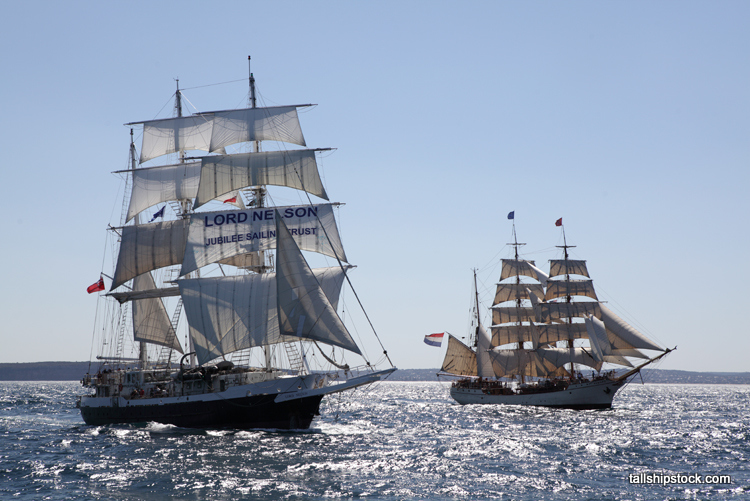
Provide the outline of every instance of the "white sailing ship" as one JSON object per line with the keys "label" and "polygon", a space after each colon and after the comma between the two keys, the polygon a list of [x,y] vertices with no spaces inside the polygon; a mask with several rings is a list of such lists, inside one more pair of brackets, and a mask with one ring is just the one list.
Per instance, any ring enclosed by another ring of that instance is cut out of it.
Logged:
{"label": "white sailing ship", "polygon": [[[550,260],[549,274],[537,267],[533,261],[521,259],[514,225],[514,258],[501,260],[501,274],[491,309],[492,323],[489,334],[480,321],[478,292],[475,296],[475,328],[469,346],[450,335],[442,370],[443,374],[462,377],[451,384],[450,394],[460,404],[508,404],[583,409],[609,408],[617,391],[644,367],[660,359],[672,350],[663,348],[620,318],[598,299],[585,261],[570,259],[563,229],[563,259]],[[624,371],[602,370],[604,365],[628,368]],[[658,355],[650,357],[640,350],[658,351]]]}
{"label": "white sailing ship", "polygon": [[[329,202],[317,168],[316,149],[307,149],[298,118],[297,108],[312,105],[257,107],[254,76],[250,73],[250,95],[248,108],[183,115],[179,81],[173,118],[130,123],[142,127],[143,143],[138,153],[131,133],[129,170],[123,171],[128,187],[122,225],[111,229],[117,242],[116,263],[109,292],[101,297],[111,308],[98,308],[97,329],[106,330],[98,362],[81,381],[91,393],[79,397],[78,405],[86,424],[156,422],[185,427],[308,429],[324,396],[382,380],[395,370],[383,348],[383,361],[391,367],[380,371],[365,358],[338,313],[340,292],[350,270],[333,214],[337,205]],[[306,204],[269,207],[267,186],[291,187],[307,197]],[[312,269],[301,250],[332,257],[336,266]],[[151,160],[171,155],[172,163],[153,166]],[[200,157],[186,157],[188,150],[208,152]],[[261,142],[274,144],[277,150],[262,151]],[[180,342],[180,329],[188,331],[184,344]],[[224,149],[231,146],[238,151],[230,154]],[[348,364],[348,356],[362,361]],[[324,201],[313,204],[309,195]],[[173,218],[163,212],[170,206]]]}

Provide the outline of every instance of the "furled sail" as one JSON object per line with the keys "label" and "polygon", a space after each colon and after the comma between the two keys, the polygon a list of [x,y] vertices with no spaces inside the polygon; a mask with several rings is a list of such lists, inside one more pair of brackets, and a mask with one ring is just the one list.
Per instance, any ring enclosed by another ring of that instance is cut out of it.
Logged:
{"label": "furled sail", "polygon": [[550,260],[550,270],[549,277],[553,277],[563,275],[569,275],[569,274],[589,277],[585,260],[573,260],[563,259],[561,260]]}
{"label": "furled sail", "polygon": [[211,200],[236,190],[251,186],[269,185],[282,186],[303,190],[326,200],[328,197],[320,179],[315,156],[315,150],[284,150],[277,151],[211,156],[203,157],[200,170],[200,184],[195,202],[196,208]]}
{"label": "furled sail", "polygon": [[276,217],[277,249],[276,258],[277,301],[280,331],[282,335],[315,340],[346,349],[361,355],[360,349],[354,341],[318,282],[280,215],[277,210]]}
{"label": "furled sail", "polygon": [[448,344],[447,349],[441,369],[444,372],[457,375],[466,376],[477,376],[477,360],[476,353],[456,338],[449,334]]}
{"label": "furled sail", "polygon": [[179,287],[167,287],[165,288],[161,288],[141,290],[137,290],[122,292],[112,292],[106,295],[113,297],[121,304],[131,301],[153,298],[157,298],[179,296]]}
{"label": "furled sail", "polygon": [[[595,292],[592,280],[550,280],[547,284],[547,288],[543,296],[545,300],[569,296],[583,296],[598,300],[598,298]],[[542,294],[536,294],[541,298]]]}
{"label": "furled sail", "polygon": [[[297,340],[280,334],[276,295],[277,291],[275,273],[210,278],[182,279],[177,282],[184,302],[185,313],[190,327],[190,333],[199,363],[203,364],[215,358],[243,349]],[[341,288],[344,278],[343,269],[333,268],[314,269],[313,273],[333,307],[337,308]]]}
{"label": "furled sail", "polygon": [[[183,353],[183,349],[180,344],[163,303],[160,298],[148,298],[135,301],[133,301],[132,310],[134,340],[164,346]],[[144,273],[135,278],[133,285],[134,291],[141,291],[154,290],[156,287],[151,273]]]}
{"label": "furled sail", "polygon": [[282,107],[253,108],[202,113],[191,116],[139,122],[143,124],[143,139],[140,158],[141,163],[166,154],[189,150],[218,151],[226,146],[240,142],[270,140],[286,142],[303,146],[305,145],[295,106],[280,106]]}
{"label": "furled sail", "polygon": [[493,301],[493,306],[503,302],[516,300],[519,299],[529,299],[529,291],[540,297],[544,295],[544,291],[541,284],[525,283],[500,283],[497,284],[495,297]]}
{"label": "furled sail", "polygon": [[251,209],[243,211],[204,212],[191,214],[189,231],[180,273],[181,276],[208,264],[230,258],[235,255],[275,248],[277,243],[274,213],[278,212],[282,217],[297,245],[303,250],[316,252],[347,261],[339,236],[331,204]]}

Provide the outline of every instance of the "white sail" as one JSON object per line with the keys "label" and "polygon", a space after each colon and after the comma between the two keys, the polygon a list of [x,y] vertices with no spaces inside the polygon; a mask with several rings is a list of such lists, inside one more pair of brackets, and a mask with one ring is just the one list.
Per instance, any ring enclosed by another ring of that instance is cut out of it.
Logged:
{"label": "white sail", "polygon": [[600,303],[601,313],[597,317],[602,319],[605,325],[612,344],[615,348],[622,349],[638,348],[662,351],[661,347],[628,324],[608,308]]}
{"label": "white sail", "polygon": [[216,151],[221,148],[241,142],[273,140],[305,146],[305,142],[299,122],[296,106],[280,106],[277,107],[239,109],[213,112],[213,126],[209,151]]}
{"label": "white sail", "polygon": [[539,296],[544,296],[544,290],[540,284],[526,283],[500,283],[497,284],[495,297],[493,301],[493,306],[503,302],[521,299],[529,299],[529,291]]}
{"label": "white sail", "polygon": [[592,315],[585,319],[585,323],[591,348],[590,353],[596,361],[604,361],[621,365],[632,367],[632,364],[623,357],[615,354],[606,332],[605,326],[603,322]]}
{"label": "white sail", "polygon": [[519,325],[507,325],[491,326],[492,346],[499,346],[514,343],[533,342],[538,342],[538,328],[534,325],[523,324]]}
{"label": "white sail", "polygon": [[575,323],[571,324],[565,323],[563,324],[505,325],[495,326],[491,327],[493,347],[508,344],[522,342],[530,342],[536,345],[554,344],[555,342],[571,339],[584,339],[588,338],[585,323]]}
{"label": "white sail", "polygon": [[601,317],[600,308],[600,303],[592,301],[582,301],[578,302],[544,302],[539,304],[538,307],[541,313],[541,320],[546,323],[566,318],[577,317],[584,318],[592,314],[598,318]]}
{"label": "white sail", "polygon": [[277,249],[276,258],[277,299],[280,331],[281,335],[294,336],[303,339],[312,339],[343,348],[361,355],[360,350],[347,330],[300,251],[278,211],[276,215]]}
{"label": "white sail", "polygon": [[200,183],[195,202],[196,208],[211,200],[239,189],[251,186],[271,185],[295,188],[328,200],[327,194],[320,179],[315,156],[315,150],[285,150],[275,151],[227,155],[207,156],[202,159],[200,171]]}
{"label": "white sail", "polygon": [[490,358],[491,340],[489,335],[481,323],[478,324],[477,331],[477,374],[479,377],[490,378],[494,376],[494,372],[492,366],[492,362]]}
{"label": "white sail", "polygon": [[133,176],[133,182],[130,201],[126,218],[128,222],[136,215],[154,205],[167,201],[193,199],[196,195],[199,185],[201,162],[186,163],[126,171]]}
{"label": "white sail", "polygon": [[240,254],[276,248],[276,227],[274,214],[278,211],[300,249],[319,253],[347,261],[339,236],[331,204],[251,209],[243,211],[204,212],[191,214],[189,231],[180,273],[181,276],[208,264],[230,258]]}
{"label": "white sail", "polygon": [[477,360],[476,353],[456,338],[449,334],[448,345],[441,370],[447,373],[464,376],[477,376]]}
{"label": "white sail", "polygon": [[189,150],[220,151],[223,147],[241,142],[267,140],[283,141],[304,146],[305,144],[295,107],[254,108],[196,114],[191,116],[139,122],[143,124],[143,139],[140,158],[141,163],[166,154]]}
{"label": "white sail", "polygon": [[568,296],[583,296],[598,300],[593,284],[592,280],[550,280],[547,284],[547,288],[544,294],[544,300],[548,300]]}
{"label": "white sail", "polygon": [[546,377],[549,373],[554,371],[554,368],[545,369],[544,362],[534,350],[506,350],[495,348],[490,353],[494,373],[496,377],[510,377],[520,375],[535,377]]}
{"label": "white sail", "polygon": [[[183,349],[180,344],[163,303],[160,298],[150,298],[133,301],[132,306],[133,330],[134,340],[164,346],[183,353]],[[133,284],[134,291],[143,291],[152,290],[156,288],[153,278],[150,273],[145,273],[135,278]]]}
{"label": "white sail", "polygon": [[501,259],[501,264],[502,262],[500,281],[511,277],[520,276],[527,276],[536,279],[538,278],[537,269],[534,265],[534,261],[519,260],[513,259]]}
{"label": "white sail", "polygon": [[555,367],[560,368],[571,363],[586,365],[599,371],[603,363],[596,360],[589,354],[580,347],[570,348],[559,348],[546,347],[535,350],[541,358]]}
{"label": "white sail", "polygon": [[571,274],[589,277],[589,276],[585,260],[569,260],[564,259],[560,260],[550,260],[550,270],[549,277],[552,277]]}
{"label": "white sail", "polygon": [[515,322],[513,323],[528,321],[533,321],[535,320],[533,308],[529,307],[508,307],[494,306],[491,308],[492,312],[492,319],[493,325]]}
{"label": "white sail", "polygon": [[552,344],[561,341],[571,339],[584,339],[588,337],[586,327],[584,323],[561,323],[557,324],[548,324],[536,325],[539,332],[539,344]]}
{"label": "white sail", "polygon": [[115,289],[129,280],[141,274],[160,268],[182,263],[188,231],[188,220],[176,220],[163,222],[126,226],[122,228],[120,248],[111,290]]}
{"label": "white sail", "polygon": [[[190,334],[200,364],[238,350],[299,339],[280,335],[276,299],[276,275],[272,273],[212,278],[182,279],[178,281],[190,330]],[[340,291],[344,276],[342,269],[337,267],[312,270],[333,307],[337,308]]]}
{"label": "white sail", "polygon": [[209,113],[190,116],[149,121],[143,122],[143,138],[139,163],[170,153],[191,150],[197,150],[210,151],[210,146],[213,116]]}

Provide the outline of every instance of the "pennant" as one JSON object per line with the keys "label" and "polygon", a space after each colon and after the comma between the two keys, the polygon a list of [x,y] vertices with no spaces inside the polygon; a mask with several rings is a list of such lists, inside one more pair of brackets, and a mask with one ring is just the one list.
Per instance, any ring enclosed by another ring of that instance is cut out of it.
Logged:
{"label": "pennant", "polygon": [[560,226],[562,226],[562,218],[559,218],[555,223],[555,225],[559,227]]}
{"label": "pennant", "polygon": [[105,283],[104,285],[103,277],[100,277],[99,281],[91,285],[87,288],[87,292],[90,294],[96,292],[101,291],[105,289]]}
{"label": "pennant", "polygon": [[433,333],[435,334],[425,335],[424,342],[429,345],[432,346],[440,347],[443,339],[444,333]]}
{"label": "pennant", "polygon": [[224,200],[223,203],[235,203],[237,202],[237,198],[235,195],[234,197]]}
{"label": "pennant", "polygon": [[512,220],[514,220],[514,211],[512,211],[508,213],[507,219]]}
{"label": "pennant", "polygon": [[160,210],[155,213],[149,223],[154,221],[157,217],[163,217],[166,205],[160,209]]}

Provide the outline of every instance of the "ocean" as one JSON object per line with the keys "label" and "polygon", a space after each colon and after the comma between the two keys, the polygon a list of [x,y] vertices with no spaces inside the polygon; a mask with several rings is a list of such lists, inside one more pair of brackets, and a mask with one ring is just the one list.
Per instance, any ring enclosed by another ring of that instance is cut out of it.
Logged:
{"label": "ocean", "polygon": [[495,406],[461,406],[451,401],[447,382],[385,382],[370,388],[326,397],[311,430],[298,432],[211,430],[191,430],[156,424],[96,427],[84,425],[74,401],[83,390],[77,382],[9,382],[0,384],[0,500],[166,500],[489,500],[687,500],[750,499],[750,385],[630,385],[618,393],[611,410],[581,411]]}

